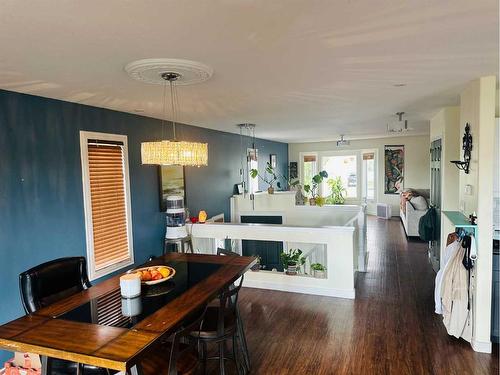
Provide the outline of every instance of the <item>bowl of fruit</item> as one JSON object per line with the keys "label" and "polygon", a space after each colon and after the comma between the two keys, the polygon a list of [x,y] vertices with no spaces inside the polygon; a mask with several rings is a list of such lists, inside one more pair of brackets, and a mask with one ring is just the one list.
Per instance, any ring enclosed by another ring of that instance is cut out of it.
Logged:
{"label": "bowl of fruit", "polygon": [[174,277],[176,271],[172,267],[166,266],[160,265],[162,266],[157,266],[145,267],[128,271],[131,273],[135,273],[140,274],[142,284],[150,285],[154,285],[168,280]]}

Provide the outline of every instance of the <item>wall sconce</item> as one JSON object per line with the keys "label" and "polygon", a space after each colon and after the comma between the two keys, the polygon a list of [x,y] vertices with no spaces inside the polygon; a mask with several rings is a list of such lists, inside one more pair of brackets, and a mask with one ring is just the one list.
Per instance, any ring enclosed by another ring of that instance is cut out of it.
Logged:
{"label": "wall sconce", "polygon": [[459,170],[463,170],[467,174],[469,174],[469,169],[471,156],[472,144],[472,136],[470,133],[470,124],[466,122],[465,128],[465,132],[462,141],[463,145],[462,148],[464,151],[464,161],[456,160],[450,162],[455,164]]}

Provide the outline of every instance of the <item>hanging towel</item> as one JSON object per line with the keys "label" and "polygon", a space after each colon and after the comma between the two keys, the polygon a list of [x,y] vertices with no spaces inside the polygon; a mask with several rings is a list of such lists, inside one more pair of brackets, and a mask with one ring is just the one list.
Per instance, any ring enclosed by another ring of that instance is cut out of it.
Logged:
{"label": "hanging towel", "polygon": [[445,248],[442,261],[441,262],[441,267],[436,276],[435,283],[435,313],[442,314],[441,292],[442,282],[442,278],[443,274],[449,265],[450,263],[449,261],[451,257],[453,257],[460,248],[460,242],[456,240],[452,242]]}

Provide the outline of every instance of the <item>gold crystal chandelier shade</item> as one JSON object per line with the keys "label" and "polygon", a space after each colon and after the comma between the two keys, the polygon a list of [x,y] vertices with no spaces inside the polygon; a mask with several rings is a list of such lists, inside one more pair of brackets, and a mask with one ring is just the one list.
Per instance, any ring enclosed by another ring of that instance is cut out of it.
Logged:
{"label": "gold crystal chandelier shade", "polygon": [[195,166],[208,166],[208,144],[204,143],[180,141],[175,141],[161,140],[163,141],[147,142],[141,143],[141,154],[142,164],[161,165],[172,165]]}

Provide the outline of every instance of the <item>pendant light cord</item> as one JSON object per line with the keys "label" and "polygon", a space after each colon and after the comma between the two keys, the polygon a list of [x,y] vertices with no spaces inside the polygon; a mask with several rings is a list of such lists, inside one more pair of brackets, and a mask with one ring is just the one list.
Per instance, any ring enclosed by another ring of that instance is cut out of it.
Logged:
{"label": "pendant light cord", "polygon": [[167,85],[167,81],[165,81],[163,87],[163,107],[162,126],[162,139],[165,139],[166,137],[166,97]]}
{"label": "pendant light cord", "polygon": [[176,141],[176,123],[177,113],[175,104],[176,100],[176,91],[174,87],[175,83],[175,81],[171,80],[169,80],[171,96],[172,117],[173,135],[173,140]]}

